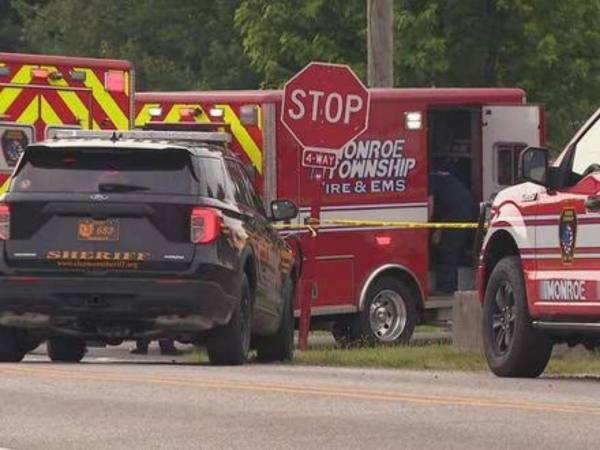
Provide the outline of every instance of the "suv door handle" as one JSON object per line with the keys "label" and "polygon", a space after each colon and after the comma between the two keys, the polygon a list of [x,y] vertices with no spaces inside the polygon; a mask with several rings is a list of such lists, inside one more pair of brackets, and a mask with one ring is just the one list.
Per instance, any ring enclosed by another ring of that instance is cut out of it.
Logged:
{"label": "suv door handle", "polygon": [[600,210],[600,196],[590,196],[585,202],[584,204],[587,210],[595,211]]}

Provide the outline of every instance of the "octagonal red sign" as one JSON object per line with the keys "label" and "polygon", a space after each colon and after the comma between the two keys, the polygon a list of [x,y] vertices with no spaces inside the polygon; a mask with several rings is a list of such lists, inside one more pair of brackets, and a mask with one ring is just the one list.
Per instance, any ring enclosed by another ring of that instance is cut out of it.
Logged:
{"label": "octagonal red sign", "polygon": [[367,129],[370,103],[368,90],[354,73],[349,66],[314,62],[309,64],[285,84],[282,112],[282,121],[298,142],[305,148],[335,150],[340,149]]}

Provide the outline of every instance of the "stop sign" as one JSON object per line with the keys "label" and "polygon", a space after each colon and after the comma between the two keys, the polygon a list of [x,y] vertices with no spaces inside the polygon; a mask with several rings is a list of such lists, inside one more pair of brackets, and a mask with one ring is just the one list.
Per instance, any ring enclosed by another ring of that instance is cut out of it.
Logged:
{"label": "stop sign", "polygon": [[285,84],[282,114],[282,121],[289,131],[304,148],[338,150],[362,133],[367,128],[369,108],[369,92],[349,66],[314,62],[309,64]]}

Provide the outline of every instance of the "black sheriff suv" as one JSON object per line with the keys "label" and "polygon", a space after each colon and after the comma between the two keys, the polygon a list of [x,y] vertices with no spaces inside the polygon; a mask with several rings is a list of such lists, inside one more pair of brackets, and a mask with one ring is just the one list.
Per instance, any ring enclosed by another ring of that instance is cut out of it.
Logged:
{"label": "black sheriff suv", "polygon": [[87,341],[100,341],[113,346],[132,339],[172,338],[182,342],[206,344],[211,364],[244,364],[251,348],[256,348],[258,359],[267,361],[291,359],[293,351],[293,299],[298,273],[293,252],[272,226],[273,221],[292,219],[297,213],[296,205],[286,200],[272,201],[268,215],[253,186],[247,167],[228,149],[229,133],[213,132],[150,131],[106,132],[64,131],[52,139],[27,147],[15,169],[9,189],[0,204],[0,362],[16,362],[45,340],[52,361],[77,362],[84,357]]}

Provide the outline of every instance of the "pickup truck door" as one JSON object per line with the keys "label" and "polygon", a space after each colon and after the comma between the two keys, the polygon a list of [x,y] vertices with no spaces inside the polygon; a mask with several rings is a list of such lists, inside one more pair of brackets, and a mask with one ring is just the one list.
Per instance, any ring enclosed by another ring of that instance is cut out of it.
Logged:
{"label": "pickup truck door", "polygon": [[538,200],[538,214],[532,223],[535,227],[535,256],[537,263],[537,271],[529,282],[536,284],[528,290],[534,293],[530,310],[535,315],[567,317],[581,315],[600,315],[600,297],[598,293],[600,274],[600,123],[596,121],[570,148],[561,165],[567,179],[566,186],[541,193]]}

